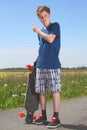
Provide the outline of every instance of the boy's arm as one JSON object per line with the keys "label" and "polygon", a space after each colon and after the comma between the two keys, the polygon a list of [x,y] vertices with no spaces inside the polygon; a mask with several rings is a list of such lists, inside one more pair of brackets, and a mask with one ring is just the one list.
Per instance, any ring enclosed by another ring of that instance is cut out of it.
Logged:
{"label": "boy's arm", "polygon": [[51,34],[47,34],[41,31],[37,26],[33,24],[32,28],[33,26],[33,31],[37,33],[43,37],[43,39],[44,39],[50,43],[52,43],[54,40],[56,36],[57,35]]}

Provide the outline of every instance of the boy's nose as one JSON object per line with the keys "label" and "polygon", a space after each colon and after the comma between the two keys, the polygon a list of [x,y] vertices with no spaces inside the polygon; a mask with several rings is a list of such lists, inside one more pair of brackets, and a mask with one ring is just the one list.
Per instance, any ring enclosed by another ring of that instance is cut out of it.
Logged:
{"label": "boy's nose", "polygon": [[43,21],[46,21],[46,19],[47,18],[43,17]]}

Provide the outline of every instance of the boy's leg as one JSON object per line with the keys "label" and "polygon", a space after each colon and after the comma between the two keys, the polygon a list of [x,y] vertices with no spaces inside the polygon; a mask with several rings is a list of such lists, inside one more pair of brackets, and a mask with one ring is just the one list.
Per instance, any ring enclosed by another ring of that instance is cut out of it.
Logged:
{"label": "boy's leg", "polygon": [[46,126],[49,128],[58,128],[56,127],[60,126],[59,112],[60,98],[60,93],[58,91],[57,93],[53,93],[53,104],[54,112],[51,122]]}
{"label": "boy's leg", "polygon": [[37,67],[36,76],[36,80],[35,89],[36,93],[41,93],[39,94],[40,96],[40,100],[41,110],[46,110],[46,93],[45,95],[46,91],[46,86],[45,88],[46,84],[46,75],[45,77],[46,73],[45,75],[46,72],[45,71],[47,70],[43,69],[38,69]]}
{"label": "boy's leg", "polygon": [[53,97],[53,104],[54,112],[59,112],[60,98],[61,82],[61,76],[60,69],[52,69],[48,70],[48,76],[49,74],[48,79],[48,84]]}
{"label": "boy's leg", "polygon": [[36,92],[41,94],[39,94],[40,96],[40,103],[41,109],[41,113],[39,117],[39,118],[34,121],[35,124],[43,124],[41,123],[46,122],[47,118],[46,113],[46,99],[45,88],[46,90],[45,85],[45,79],[46,81],[45,76],[46,78],[45,74],[45,70],[43,69],[37,69],[36,78],[36,86],[35,84]]}
{"label": "boy's leg", "polygon": [[40,100],[41,110],[46,110],[46,94],[44,93],[40,93]]}
{"label": "boy's leg", "polygon": [[59,126],[60,124],[59,113],[60,99],[60,93],[61,85],[60,74],[58,70],[49,70],[50,77],[48,77],[52,80],[48,80],[49,82],[50,89],[52,93],[53,99],[53,107],[54,111],[53,116],[51,122],[46,126],[49,128],[55,128]]}
{"label": "boy's leg", "polygon": [[60,100],[60,93],[58,91],[57,93],[53,93],[53,104],[54,112],[59,112]]}
{"label": "boy's leg", "polygon": [[46,110],[46,94],[40,93],[40,101],[41,109],[42,113],[40,114],[39,118],[34,121],[35,124],[41,124],[47,121]]}

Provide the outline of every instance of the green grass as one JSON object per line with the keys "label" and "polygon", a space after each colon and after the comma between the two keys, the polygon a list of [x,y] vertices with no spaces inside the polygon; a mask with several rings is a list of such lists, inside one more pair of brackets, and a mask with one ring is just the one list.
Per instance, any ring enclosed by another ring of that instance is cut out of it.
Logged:
{"label": "green grass", "polygon": [[[26,93],[26,89],[27,83],[29,72],[27,71],[3,71],[5,72],[0,72],[0,109],[8,109],[20,107],[23,107],[25,98],[24,93]],[[61,98],[62,100],[67,99],[79,97],[83,96],[87,96],[87,70],[79,70],[77,69],[73,70],[67,69],[69,70],[63,70],[61,71],[62,79],[61,77],[62,83],[61,94]],[[47,94],[47,100],[51,100],[52,98],[52,96],[49,91]]]}
{"label": "green grass", "polygon": [[62,72],[62,85],[61,98],[64,99],[74,98],[83,96],[87,96],[87,71],[77,70],[72,70],[74,71],[70,71]]}

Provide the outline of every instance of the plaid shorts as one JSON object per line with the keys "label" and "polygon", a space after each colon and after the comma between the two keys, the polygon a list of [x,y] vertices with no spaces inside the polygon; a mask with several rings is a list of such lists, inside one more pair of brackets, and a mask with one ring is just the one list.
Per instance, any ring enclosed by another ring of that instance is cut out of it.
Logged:
{"label": "plaid shorts", "polygon": [[61,76],[60,69],[38,69],[37,67],[36,72],[36,76],[35,91],[38,93],[45,93],[48,89],[49,87],[50,92],[55,93],[56,92],[60,92],[61,90]]}

